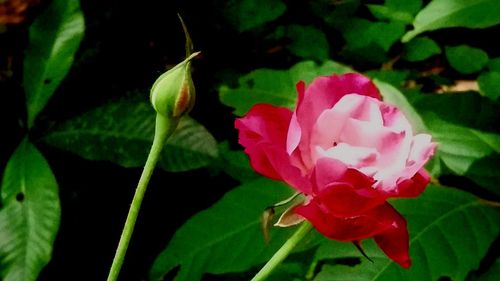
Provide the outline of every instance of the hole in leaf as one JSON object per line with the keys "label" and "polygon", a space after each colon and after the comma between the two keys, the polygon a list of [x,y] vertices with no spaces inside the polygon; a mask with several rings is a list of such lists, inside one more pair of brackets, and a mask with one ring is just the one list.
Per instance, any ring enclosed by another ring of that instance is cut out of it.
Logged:
{"label": "hole in leaf", "polygon": [[51,79],[46,79],[42,82],[46,85],[47,85],[51,83]]}
{"label": "hole in leaf", "polygon": [[19,202],[23,202],[25,198],[25,196],[23,192],[20,192],[16,194],[16,200]]}
{"label": "hole in leaf", "polygon": [[437,280],[440,281],[452,281],[452,279],[450,277],[446,276],[442,276]]}

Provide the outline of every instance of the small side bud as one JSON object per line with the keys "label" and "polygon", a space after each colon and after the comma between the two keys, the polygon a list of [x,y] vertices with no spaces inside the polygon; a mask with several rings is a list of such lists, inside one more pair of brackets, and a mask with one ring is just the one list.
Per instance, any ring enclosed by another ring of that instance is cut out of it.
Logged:
{"label": "small side bud", "polygon": [[272,220],[274,216],[275,212],[274,208],[272,207],[267,207],[262,214],[261,227],[264,236],[264,240],[268,243],[270,239],[270,235],[269,234]]}
{"label": "small side bud", "polygon": [[153,106],[157,113],[169,118],[173,118],[178,119],[189,112],[193,108],[195,100],[195,90],[191,75],[191,60],[201,53],[197,52],[192,54],[182,62],[177,65],[160,76],[153,85],[151,89],[150,99]]}

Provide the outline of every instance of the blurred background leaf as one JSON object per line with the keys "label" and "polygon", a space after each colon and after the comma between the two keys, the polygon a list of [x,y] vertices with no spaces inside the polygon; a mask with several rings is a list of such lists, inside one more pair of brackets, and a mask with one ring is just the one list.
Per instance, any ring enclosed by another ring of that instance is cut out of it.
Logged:
{"label": "blurred background leaf", "polygon": [[459,45],[461,46],[447,47],[445,49],[446,56],[451,66],[456,70],[461,73],[466,74],[477,72],[487,65],[489,59],[487,53],[480,49],[471,47],[467,45]]}
{"label": "blurred background leaf", "polygon": [[[154,136],[155,118],[155,112],[149,103],[139,99],[132,98],[109,103],[65,122],[52,129],[43,139],[47,144],[75,153],[88,160],[107,160],[125,167],[141,167],[145,162]],[[165,170],[173,172],[190,170],[206,166],[218,157],[217,143],[211,134],[200,124],[191,118],[187,117],[181,119],[179,126],[168,140],[162,154],[159,164]]]}
{"label": "blurred background leaf", "polygon": [[483,95],[490,98],[494,101],[498,100],[500,96],[500,72],[494,71],[490,71],[492,72],[485,72],[483,73],[479,76],[477,81],[479,85],[479,88],[482,94]]}
{"label": "blurred background leaf", "polygon": [[291,53],[305,60],[309,59],[321,62],[327,60],[329,57],[329,44],[325,33],[312,25],[306,25],[308,26],[294,24],[287,26],[282,26],[277,29],[271,37],[275,39],[285,39],[285,46]]}
{"label": "blurred background leaf", "polygon": [[60,209],[57,182],[47,162],[40,152],[25,138],[9,160],[3,175],[1,190],[0,228],[0,277],[5,281],[35,281],[43,267],[48,263],[51,258],[53,244],[59,227],[61,211]]}
{"label": "blurred background leaf", "polygon": [[314,77],[321,75],[329,75],[335,73],[339,74],[351,71],[348,67],[332,61],[326,61],[321,66],[309,61],[297,63],[288,70],[258,69],[244,76],[239,79],[239,88],[232,89],[224,85],[219,88],[219,96],[222,103],[235,108],[234,114],[239,116],[243,115],[254,105],[258,103],[266,103],[278,106],[291,107],[295,106],[297,95],[295,86],[298,81],[302,80],[307,83],[311,82]]}
{"label": "blurred background leaf", "polygon": [[422,5],[422,0],[385,0],[383,5],[379,5],[369,4],[367,5],[371,13],[380,20],[400,21],[408,24],[412,23],[414,15],[419,11]]}
{"label": "blurred background leaf", "polygon": [[403,58],[408,61],[413,62],[425,60],[434,55],[441,54],[441,49],[437,43],[433,40],[427,37],[417,37],[408,42],[404,47],[404,51]]}
{"label": "blurred background leaf", "polygon": [[226,19],[237,31],[242,32],[250,30],[261,26],[281,16],[286,11],[286,5],[280,0],[243,0],[239,1],[233,0],[225,2],[223,10]]}
{"label": "blurred background leaf", "polygon": [[40,16],[38,16],[31,26],[29,32],[29,47],[27,48],[24,63],[24,79],[23,83],[26,94],[28,121],[28,126],[32,127],[35,119],[40,112],[44,107],[70,69],[74,59],[74,55],[78,48],[82,39],[85,27],[83,15],[80,9],[79,1],[54,0]]}

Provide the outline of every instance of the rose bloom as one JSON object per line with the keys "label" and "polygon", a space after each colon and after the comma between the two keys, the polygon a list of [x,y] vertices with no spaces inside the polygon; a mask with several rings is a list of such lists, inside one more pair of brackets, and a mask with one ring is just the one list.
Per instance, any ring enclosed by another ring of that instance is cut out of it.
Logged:
{"label": "rose bloom", "polygon": [[414,134],[411,125],[399,109],[382,101],[379,91],[369,79],[359,74],[349,74],[317,77],[307,88],[302,81],[297,84],[298,100],[295,111],[267,104],[256,104],[244,117],[235,120],[235,126],[239,131],[239,141],[249,156],[252,167],[259,173],[267,177],[285,182],[306,196],[305,202],[295,207],[292,211],[311,222],[320,233],[331,239],[356,242],[372,237],[387,256],[405,268],[410,267],[409,244],[406,220],[385,200],[392,197],[415,197],[421,193],[429,181],[429,176],[423,167],[436,149],[429,134]]}

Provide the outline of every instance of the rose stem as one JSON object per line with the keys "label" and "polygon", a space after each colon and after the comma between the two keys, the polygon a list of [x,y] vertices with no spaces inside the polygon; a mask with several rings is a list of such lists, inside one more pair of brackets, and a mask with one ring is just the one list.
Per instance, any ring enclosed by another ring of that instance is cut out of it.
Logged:
{"label": "rose stem", "polygon": [[301,225],[296,231],[283,245],[264,266],[250,281],[262,281],[266,279],[272,272],[290,253],[298,243],[302,239],[307,235],[312,228],[312,225],[305,220]]}
{"label": "rose stem", "polygon": [[165,117],[157,113],[156,119],[155,134],[152,146],[136,189],[125,223],[111,268],[108,276],[107,281],[116,281],[124,261],[125,256],[134,228],[145,192],[154,169],[160,157],[162,149],[166,141],[175,129],[176,125],[176,122],[171,122]]}

